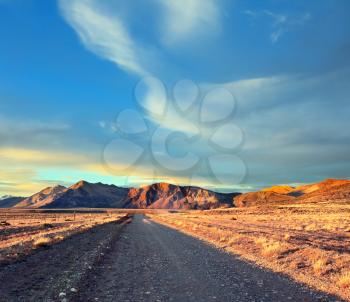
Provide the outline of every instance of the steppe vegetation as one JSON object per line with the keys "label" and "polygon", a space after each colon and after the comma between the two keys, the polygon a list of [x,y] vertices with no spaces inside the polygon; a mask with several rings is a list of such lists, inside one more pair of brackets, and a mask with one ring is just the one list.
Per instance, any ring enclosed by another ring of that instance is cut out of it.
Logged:
{"label": "steppe vegetation", "polygon": [[78,233],[83,232],[95,226],[117,220],[127,214],[114,211],[103,210],[99,211],[90,211],[61,210],[57,211],[2,209],[0,211],[0,263],[10,262],[19,258],[27,255],[37,248],[45,247],[58,242],[68,237]]}
{"label": "steppe vegetation", "polygon": [[274,271],[286,274],[298,281],[323,291],[335,294],[350,301],[350,205],[345,203],[327,203],[321,204],[306,204],[278,206],[226,209],[206,211],[197,211],[162,213],[154,215],[147,214],[155,221],[159,222],[183,232],[199,238],[251,262]]}

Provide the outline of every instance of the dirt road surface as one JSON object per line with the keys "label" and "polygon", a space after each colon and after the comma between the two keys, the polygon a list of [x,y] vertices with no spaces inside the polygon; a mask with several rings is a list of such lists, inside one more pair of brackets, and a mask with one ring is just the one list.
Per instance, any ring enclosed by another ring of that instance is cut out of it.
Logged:
{"label": "dirt road surface", "polygon": [[159,224],[142,215],[135,215],[131,223],[111,223],[97,227],[82,234],[75,235],[51,247],[42,249],[20,261],[0,267],[0,301],[8,302],[17,301],[85,301],[137,301],[172,301],[176,302],[197,301],[243,302],[284,301],[312,302],[321,301],[341,301],[341,299],[308,289],[281,275],[267,271],[242,261],[201,241]]}
{"label": "dirt road surface", "polygon": [[97,226],[82,233],[74,235],[69,238],[51,246],[40,248],[32,254],[12,264],[4,264],[0,265],[0,302],[14,302],[31,301],[35,302],[46,301],[63,301],[68,300],[74,293],[82,279],[86,278],[92,268],[97,265],[110,248],[112,243],[116,242],[123,224],[127,222],[124,218],[118,221]]}
{"label": "dirt road surface", "polygon": [[341,301],[340,299],[314,291],[300,285],[281,275],[264,270],[235,258],[231,255],[219,250],[196,239],[154,222],[141,215],[136,215],[131,223],[125,227],[118,241],[110,252],[81,285],[78,294],[73,300],[78,301],[177,301],[181,302],[190,301],[231,301],[249,302],[258,301],[311,301]]}

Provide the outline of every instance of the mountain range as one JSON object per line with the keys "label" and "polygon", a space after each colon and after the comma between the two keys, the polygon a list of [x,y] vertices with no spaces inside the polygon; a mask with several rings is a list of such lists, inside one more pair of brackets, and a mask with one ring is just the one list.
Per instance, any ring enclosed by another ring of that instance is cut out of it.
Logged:
{"label": "mountain range", "polygon": [[257,206],[271,204],[300,203],[306,203],[334,201],[344,201],[342,200],[350,201],[350,180],[327,179],[318,183],[294,187],[285,185],[281,186],[275,186],[261,190],[261,191],[242,194],[234,198],[234,206],[238,207],[253,206]]}
{"label": "mountain range", "polygon": [[90,183],[86,181],[79,181],[79,182],[67,188],[63,186],[48,187],[37,193],[27,198],[23,198],[12,207],[19,208],[76,208],[80,207],[99,208],[136,208],[187,209],[207,209],[220,207],[224,206],[228,207],[233,206],[233,197],[240,193],[219,193],[197,187],[189,186],[181,186],[165,183],[157,183],[137,188],[127,188],[99,183]]}
{"label": "mountain range", "polygon": [[341,200],[350,201],[350,180],[328,179],[318,183],[295,187],[284,185],[267,188],[257,192],[242,193],[220,193],[194,186],[182,186],[165,183],[157,183],[137,188],[127,188],[99,183],[90,183],[83,180],[69,187],[60,186],[48,187],[37,193],[27,198],[6,196],[0,199],[0,207],[31,208],[77,208],[81,207],[96,208],[172,209],[209,209],[221,207],[233,207],[262,206],[271,204],[304,203]]}

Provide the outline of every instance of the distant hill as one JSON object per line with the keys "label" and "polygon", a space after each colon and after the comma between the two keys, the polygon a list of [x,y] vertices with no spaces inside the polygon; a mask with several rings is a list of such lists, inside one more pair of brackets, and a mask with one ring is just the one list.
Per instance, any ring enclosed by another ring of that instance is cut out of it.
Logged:
{"label": "distant hill", "polygon": [[274,186],[267,188],[266,188],[261,191],[266,192],[271,192],[279,194],[287,194],[293,191],[295,188],[290,186],[284,185],[280,185],[278,186]]}
{"label": "distant hill", "polygon": [[22,200],[26,198],[24,197],[18,197],[7,195],[6,195],[0,198],[0,208],[7,208],[12,207],[18,203]]}
{"label": "distant hill", "polygon": [[208,190],[196,187],[186,186],[180,186],[164,183],[159,183],[139,188],[126,188],[98,183],[94,184],[85,181],[81,181],[68,188],[61,186],[49,187],[19,202],[15,207],[32,208],[73,208],[78,207],[101,208],[148,208],[171,209],[209,209],[224,206],[228,207],[233,205],[233,199],[238,193],[228,194],[218,193]]}
{"label": "distant hill", "polygon": [[295,203],[313,203],[317,202],[346,200],[350,202],[350,180],[327,179],[318,183],[295,187],[285,186],[286,185],[272,187],[264,189],[258,192],[253,192],[242,194],[234,198],[234,205],[238,207],[267,205],[272,204]]}
{"label": "distant hill", "polygon": [[259,206],[261,206],[271,204],[276,204],[288,202],[289,203],[294,202],[296,198],[292,196],[286,194],[282,194],[271,191],[260,191],[258,192],[251,192],[243,194],[240,195],[234,198],[234,204],[236,207]]}
{"label": "distant hill", "polygon": [[[297,200],[298,203],[306,203],[304,202],[313,203],[331,201],[343,201],[345,200],[350,202],[350,180],[340,180],[328,179],[324,181],[314,185],[309,186],[303,189],[305,193],[300,195]],[[300,191],[300,188],[295,188]]]}

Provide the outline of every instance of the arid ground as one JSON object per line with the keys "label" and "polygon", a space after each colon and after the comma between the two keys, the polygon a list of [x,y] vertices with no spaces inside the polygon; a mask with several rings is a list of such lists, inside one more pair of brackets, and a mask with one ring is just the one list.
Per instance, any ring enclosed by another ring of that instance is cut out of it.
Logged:
{"label": "arid ground", "polygon": [[150,215],[153,220],[206,241],[230,253],[237,255],[244,259],[275,272],[282,272],[295,280],[309,285],[320,290],[338,295],[344,299],[350,301],[350,205],[342,203],[305,204],[263,207],[242,208],[206,211],[169,213],[159,215]]}
{"label": "arid ground", "polygon": [[350,206],[339,204],[274,206],[259,208],[228,209],[205,211],[169,211],[67,210],[63,211],[37,210],[2,210],[0,232],[1,237],[0,256],[0,301],[185,301],[350,301],[350,256],[349,252],[350,234]]}

